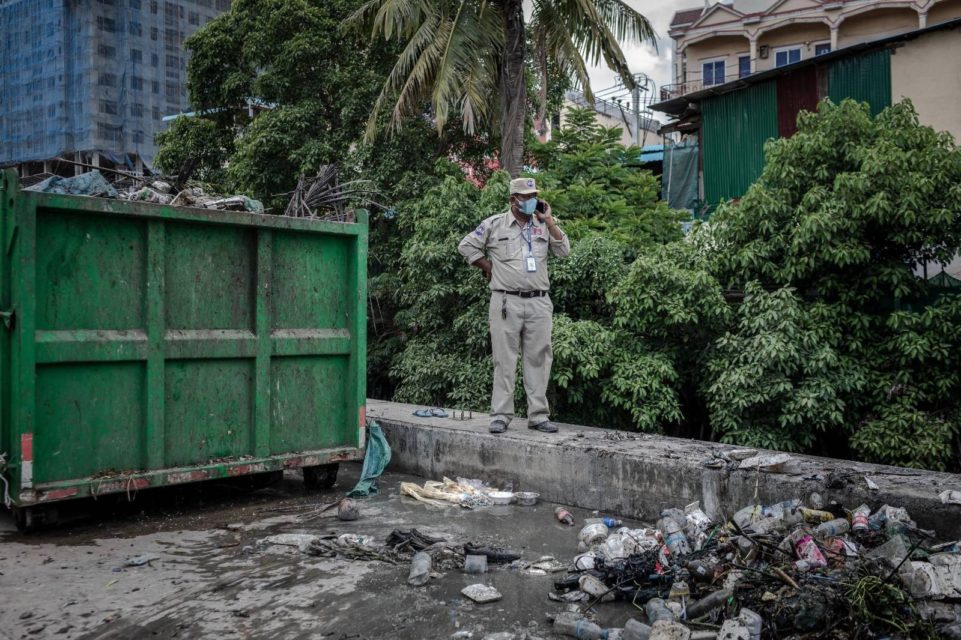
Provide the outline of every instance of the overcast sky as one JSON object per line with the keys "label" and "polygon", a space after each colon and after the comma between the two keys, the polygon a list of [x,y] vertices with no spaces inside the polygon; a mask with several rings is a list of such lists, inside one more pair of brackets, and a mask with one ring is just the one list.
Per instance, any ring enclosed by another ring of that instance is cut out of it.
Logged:
{"label": "overcast sky", "polygon": [[[673,81],[671,70],[671,58],[672,42],[667,33],[671,18],[678,9],[695,8],[702,3],[697,0],[624,0],[646,17],[652,24],[659,40],[657,50],[650,46],[636,47],[623,47],[629,66],[634,73],[644,72],[653,79],[658,88]],[[596,92],[614,85],[616,81],[616,75],[603,65],[593,68],[590,73],[593,90]]]}

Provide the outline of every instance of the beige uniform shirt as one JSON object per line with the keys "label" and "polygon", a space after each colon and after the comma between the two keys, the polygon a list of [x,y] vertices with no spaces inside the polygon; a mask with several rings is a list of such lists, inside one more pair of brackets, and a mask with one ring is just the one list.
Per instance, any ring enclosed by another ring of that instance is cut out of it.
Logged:
{"label": "beige uniform shirt", "polygon": [[[518,223],[509,209],[504,213],[494,215],[486,219],[460,242],[458,249],[470,265],[487,253],[493,265],[490,286],[492,290],[520,291],[539,290],[549,290],[550,286],[547,265],[547,255],[566,257],[570,251],[570,243],[566,234],[561,230],[561,239],[556,240],[551,237],[547,225],[539,221],[536,216],[532,216],[530,227]],[[527,256],[533,254],[536,270],[530,273],[527,268]]]}

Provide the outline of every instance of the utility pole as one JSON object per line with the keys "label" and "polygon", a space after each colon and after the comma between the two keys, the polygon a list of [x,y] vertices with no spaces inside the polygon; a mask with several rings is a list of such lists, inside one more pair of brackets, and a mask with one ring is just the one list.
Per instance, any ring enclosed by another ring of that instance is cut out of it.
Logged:
{"label": "utility pole", "polygon": [[640,93],[641,89],[636,74],[635,76],[634,87],[632,91],[632,97],[634,120],[634,146],[640,146],[640,122]]}

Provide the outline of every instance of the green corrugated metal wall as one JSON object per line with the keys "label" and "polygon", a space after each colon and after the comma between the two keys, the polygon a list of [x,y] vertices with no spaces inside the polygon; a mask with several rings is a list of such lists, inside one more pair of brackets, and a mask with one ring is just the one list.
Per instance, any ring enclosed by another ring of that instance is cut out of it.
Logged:
{"label": "green corrugated metal wall", "polygon": [[[704,99],[701,105],[702,118],[701,133],[703,160],[704,199],[707,206],[712,208],[725,199],[741,197],[760,175],[764,165],[763,146],[766,139],[778,137],[776,81],[771,80],[723,95]],[[856,56],[827,63],[828,97],[836,103],[847,98],[869,102],[872,115],[876,115],[891,104],[890,50],[886,49]]]}
{"label": "green corrugated metal wall", "polygon": [[711,208],[723,199],[740,197],[760,174],[764,164],[763,145],[765,141],[778,135],[776,100],[776,85],[774,81],[768,81],[707,100],[702,103],[702,128],[704,191],[706,204]]}
{"label": "green corrugated metal wall", "polygon": [[846,98],[869,102],[872,115],[876,115],[891,104],[891,82],[890,49],[885,49],[856,57],[844,58],[831,62],[828,66],[828,96],[833,102],[837,103]]}

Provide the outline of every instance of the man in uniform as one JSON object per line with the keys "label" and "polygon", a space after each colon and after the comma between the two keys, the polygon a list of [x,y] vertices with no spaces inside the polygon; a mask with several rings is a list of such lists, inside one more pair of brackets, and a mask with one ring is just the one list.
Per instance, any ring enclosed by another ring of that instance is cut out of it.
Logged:
{"label": "man in uniform", "polygon": [[556,223],[546,202],[538,200],[534,178],[517,178],[510,182],[510,210],[487,218],[460,242],[458,249],[468,263],[481,269],[490,284],[489,320],[494,368],[490,433],[503,433],[514,416],[514,392],[518,351],[523,349],[523,380],[528,403],[528,428],[550,433],[557,432],[557,427],[550,423],[546,393],[552,362],[551,334],[553,305],[549,296],[548,255],[566,257],[570,251],[569,239]]}

